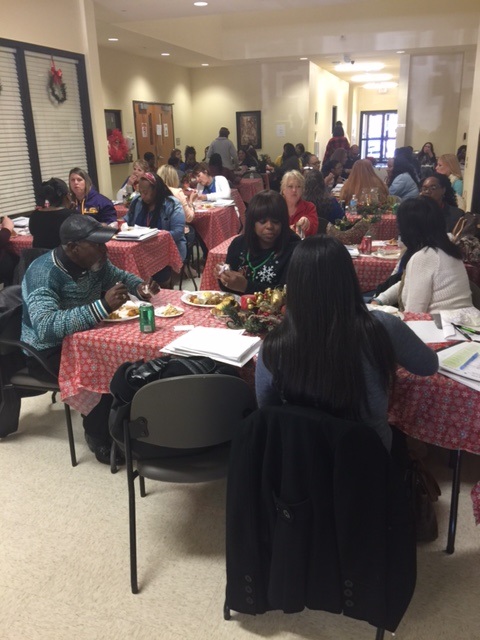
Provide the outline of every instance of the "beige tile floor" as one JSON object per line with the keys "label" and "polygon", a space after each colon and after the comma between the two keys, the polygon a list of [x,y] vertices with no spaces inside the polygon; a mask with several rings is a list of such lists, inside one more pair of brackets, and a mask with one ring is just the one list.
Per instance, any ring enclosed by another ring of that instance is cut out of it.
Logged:
{"label": "beige tile floor", "polygon": [[[138,503],[139,595],[131,595],[129,581],[126,480],[124,470],[112,476],[108,468],[96,462],[84,443],[80,415],[73,413],[79,465],[71,468],[62,405],[52,405],[48,395],[23,400],[20,430],[0,442],[0,479],[1,529],[0,560],[0,636],[1,640],[126,639],[153,640],[243,640],[256,637],[296,640],[373,640],[375,633],[367,624],[320,612],[285,615],[275,612],[253,618],[235,615],[229,623],[222,618],[224,586],[224,509],[225,485],[223,481],[201,485],[173,485],[147,482],[148,497]],[[464,468],[456,552],[451,557],[444,553],[449,501],[450,476],[444,451],[431,448],[427,457],[444,491],[437,508],[441,535],[436,542],[418,547],[418,576],[416,593],[395,637],[407,640],[477,640],[480,636],[480,530],[474,526],[469,492],[473,482],[480,477],[480,457],[468,456]]]}

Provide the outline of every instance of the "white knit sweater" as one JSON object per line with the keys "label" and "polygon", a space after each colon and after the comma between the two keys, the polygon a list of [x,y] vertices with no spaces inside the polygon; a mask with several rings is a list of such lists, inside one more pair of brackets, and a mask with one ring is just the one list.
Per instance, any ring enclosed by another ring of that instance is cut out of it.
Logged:
{"label": "white knit sweater", "polygon": [[[462,261],[448,255],[440,249],[424,248],[413,255],[407,265],[402,293],[402,301],[405,311],[423,313],[448,309],[456,309],[471,306],[472,302],[470,287],[466,270]],[[377,300],[383,304],[397,304],[400,286],[400,281],[378,296]]]}

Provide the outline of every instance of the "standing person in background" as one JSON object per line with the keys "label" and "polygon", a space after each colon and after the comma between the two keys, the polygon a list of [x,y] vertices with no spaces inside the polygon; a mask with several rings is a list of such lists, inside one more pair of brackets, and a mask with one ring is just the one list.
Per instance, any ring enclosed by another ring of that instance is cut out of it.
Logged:
{"label": "standing person in background", "polygon": [[72,196],[72,201],[77,212],[83,215],[88,215],[95,218],[99,222],[106,225],[110,225],[117,224],[117,214],[112,202],[109,198],[99,193],[93,188],[92,181],[87,172],[77,167],[71,170],[69,174],[69,185]]}
{"label": "standing person in background", "polygon": [[344,149],[348,152],[350,148],[350,145],[347,138],[345,136],[344,130],[342,126],[336,125],[334,128],[332,138],[328,142],[326,146],[325,154],[323,160],[323,165],[330,159],[334,152],[336,150],[340,148]]}
{"label": "standing person in background", "polygon": [[465,202],[463,198],[463,179],[460,164],[455,154],[444,154],[439,157],[437,162],[436,171],[441,174],[446,175],[449,179],[452,185],[452,187],[456,195],[457,205],[459,208],[465,211]]}
{"label": "standing person in background", "polygon": [[60,240],[59,231],[62,224],[70,215],[77,215],[71,208],[71,201],[67,184],[59,178],[52,178],[42,184],[39,195],[39,207],[30,215],[29,222],[29,230],[33,237],[32,247],[37,248],[54,249],[60,245]]}
{"label": "standing person in background", "polygon": [[144,159],[147,163],[148,167],[148,171],[155,174],[157,170],[156,160],[155,155],[151,152],[145,152],[144,155]]}
{"label": "standing person in background", "polygon": [[10,243],[10,239],[14,230],[14,225],[12,220],[7,216],[3,216],[0,226],[0,281],[4,286],[9,286],[12,282],[14,271],[19,259],[19,257],[14,252]]}
{"label": "standing person in background", "polygon": [[238,162],[237,153],[234,145],[228,138],[230,131],[225,127],[221,127],[219,131],[219,135],[210,145],[206,156],[208,161],[211,159],[212,155],[216,153],[221,156],[223,167],[232,170],[236,168]]}

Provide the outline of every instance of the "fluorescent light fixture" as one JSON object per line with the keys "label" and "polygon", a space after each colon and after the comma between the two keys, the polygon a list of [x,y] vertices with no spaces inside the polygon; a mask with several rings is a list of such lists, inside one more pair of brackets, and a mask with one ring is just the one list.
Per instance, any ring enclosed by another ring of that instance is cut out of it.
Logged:
{"label": "fluorescent light fixture", "polygon": [[170,56],[170,53],[164,52],[160,54],[162,55],[160,56],[164,56],[166,57]]}
{"label": "fluorescent light fixture", "polygon": [[193,2],[194,6],[200,7],[203,7],[208,5],[208,2],[198,1],[198,2]]}
{"label": "fluorescent light fixture", "polygon": [[388,73],[368,73],[352,76],[351,81],[354,82],[364,83],[371,82],[382,82],[391,80],[393,77],[393,75]]}
{"label": "fluorescent light fixture", "polygon": [[335,71],[340,72],[350,72],[354,71],[367,72],[379,71],[385,67],[385,64],[381,62],[355,62],[353,63],[342,63],[338,64],[334,67]]}
{"label": "fluorescent light fixture", "polygon": [[209,65],[209,63],[202,63],[201,66],[204,67],[208,67]]}
{"label": "fluorescent light fixture", "polygon": [[118,40],[118,38],[110,37],[112,38],[108,38],[108,41],[113,42],[117,42]]}
{"label": "fluorescent light fixture", "polygon": [[300,60],[303,61],[308,60],[308,58],[306,57],[301,57]]}
{"label": "fluorescent light fixture", "polygon": [[399,50],[395,52],[398,54],[404,54],[405,52],[405,50]]}
{"label": "fluorescent light fixture", "polygon": [[386,90],[397,87],[399,83],[395,82],[368,82],[370,83],[363,84],[362,87],[366,89],[373,90]]}

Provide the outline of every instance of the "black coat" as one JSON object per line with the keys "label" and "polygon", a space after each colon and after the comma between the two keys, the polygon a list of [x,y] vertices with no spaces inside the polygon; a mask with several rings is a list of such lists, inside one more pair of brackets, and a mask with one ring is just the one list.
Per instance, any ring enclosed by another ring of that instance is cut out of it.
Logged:
{"label": "black coat", "polygon": [[279,608],[287,613],[301,611],[304,607],[332,612],[367,621],[372,625],[394,631],[404,615],[414,590],[416,574],[416,550],[411,512],[403,479],[376,433],[369,427],[331,417],[318,410],[285,405],[258,410],[247,419],[232,444],[227,493],[227,605],[236,611],[253,614]]}

